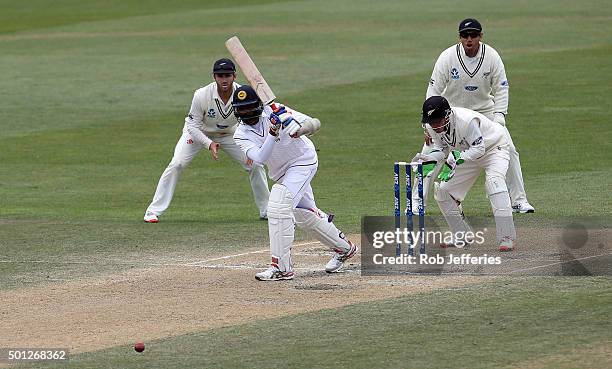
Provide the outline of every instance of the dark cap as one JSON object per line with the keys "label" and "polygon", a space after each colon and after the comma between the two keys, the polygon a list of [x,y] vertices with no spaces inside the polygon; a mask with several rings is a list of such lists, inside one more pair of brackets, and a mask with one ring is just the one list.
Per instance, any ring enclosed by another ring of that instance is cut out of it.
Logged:
{"label": "dark cap", "polygon": [[482,27],[480,23],[475,19],[471,18],[469,18],[460,22],[458,30],[459,32],[460,33],[468,31],[473,31],[482,32]]}
{"label": "dark cap", "polygon": [[442,118],[446,117],[450,112],[450,105],[444,97],[440,96],[432,96],[426,100],[423,105],[422,116],[422,123],[431,123],[436,122]]}
{"label": "dark cap", "polygon": [[217,60],[214,64],[213,69],[213,73],[217,74],[218,73],[235,73],[236,69],[234,63],[229,59],[224,58]]}

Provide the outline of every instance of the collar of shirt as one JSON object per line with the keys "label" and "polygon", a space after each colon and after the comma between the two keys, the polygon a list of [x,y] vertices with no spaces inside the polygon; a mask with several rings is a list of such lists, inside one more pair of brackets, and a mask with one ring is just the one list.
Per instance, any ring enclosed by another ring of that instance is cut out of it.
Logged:
{"label": "collar of shirt", "polygon": [[470,57],[466,55],[463,45],[461,45],[460,50],[461,56],[466,59],[471,60],[479,59],[481,55],[483,42],[479,42],[479,48],[477,53],[474,57]]}
{"label": "collar of shirt", "polygon": [[[227,108],[231,106],[232,98],[233,94],[235,91],[239,86],[238,84],[234,82],[232,86],[232,93],[226,104],[224,104],[224,107]],[[212,97],[222,103],[223,103],[223,101],[220,96],[218,92],[216,82],[214,85]]]}

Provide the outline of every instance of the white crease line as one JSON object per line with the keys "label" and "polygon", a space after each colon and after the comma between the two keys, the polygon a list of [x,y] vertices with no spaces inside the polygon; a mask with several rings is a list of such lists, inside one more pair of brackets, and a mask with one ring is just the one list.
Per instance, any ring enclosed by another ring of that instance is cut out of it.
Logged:
{"label": "white crease line", "polygon": [[[241,270],[257,270],[267,267],[264,265],[259,266],[255,265],[224,265],[218,264],[220,265],[203,265],[198,267],[206,269],[218,269]],[[315,268],[317,267],[294,267],[293,269],[294,271],[317,272],[322,272],[324,271],[323,267]],[[342,269],[340,273],[347,273],[360,272],[360,269]],[[336,272],[332,274],[337,274]]]}
{"label": "white crease line", "polygon": [[[81,265],[100,265],[104,264],[119,265],[141,265],[143,264],[147,266],[202,266],[207,263],[215,261],[225,260],[247,255],[258,254],[269,252],[269,249],[262,249],[254,251],[230,255],[187,263],[165,263],[147,262],[147,260],[128,261],[122,260],[106,262],[94,261],[84,261],[40,260],[0,260],[0,263],[21,263],[44,264],[60,264],[67,265],[72,264]],[[305,246],[321,243],[318,241],[307,242],[294,244],[293,247]]]}
{"label": "white crease line", "polygon": [[514,270],[509,273],[515,273],[527,271],[537,269],[544,268],[556,265],[560,265],[577,261],[583,260],[600,257],[604,256],[608,256],[612,255],[612,253],[606,253],[608,254],[604,254],[596,255],[580,258],[564,261],[554,263],[528,268]]}
{"label": "white crease line", "polygon": [[149,263],[145,260],[129,261],[62,261],[40,260],[0,260],[0,263],[12,263],[16,264],[20,263],[25,264],[51,264],[72,265],[70,264],[79,265],[133,265],[160,266],[183,266],[186,264],[178,263],[161,263],[153,262]]}
{"label": "white crease line", "polygon": [[[269,249],[262,249],[259,250],[243,253],[224,256],[190,263],[182,264],[184,266],[204,266],[201,264],[204,264],[215,261],[231,259],[232,258],[249,255],[255,254],[259,254],[269,252]],[[313,241],[309,242],[306,242],[292,245],[294,247],[316,244],[320,243],[317,241]]]}
{"label": "white crease line", "polygon": [[184,264],[181,265],[188,266],[202,266],[199,264],[203,264],[214,261],[224,260],[247,255],[263,253],[270,250],[258,250],[254,251],[243,253],[224,256],[210,259],[193,262]]}

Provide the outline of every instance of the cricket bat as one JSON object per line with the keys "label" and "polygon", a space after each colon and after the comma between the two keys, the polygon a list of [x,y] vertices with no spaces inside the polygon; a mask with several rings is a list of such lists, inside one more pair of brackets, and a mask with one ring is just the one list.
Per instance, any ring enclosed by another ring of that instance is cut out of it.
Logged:
{"label": "cricket bat", "polygon": [[233,36],[225,42],[226,47],[232,56],[234,60],[251,86],[265,105],[272,103],[276,99],[275,95],[242,44],[237,36]]}

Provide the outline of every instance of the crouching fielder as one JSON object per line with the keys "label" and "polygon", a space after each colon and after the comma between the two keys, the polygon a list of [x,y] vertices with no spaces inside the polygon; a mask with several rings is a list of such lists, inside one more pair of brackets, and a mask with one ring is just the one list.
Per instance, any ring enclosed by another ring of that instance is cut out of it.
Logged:
{"label": "crouching fielder", "polygon": [[294,277],[291,256],[291,248],[294,237],[295,225],[314,234],[317,239],[332,249],[335,253],[326,266],[326,272],[331,273],[339,271],[345,261],[356,253],[357,248],[332,222],[332,216],[317,208],[310,182],[317,171],[318,159],[314,145],[306,136],[315,133],[320,127],[320,121],[276,103],[265,107],[251,86],[242,86],[234,92],[232,101],[235,115],[241,123],[234,134],[235,143],[245,152],[247,157],[257,163],[265,164],[268,168],[270,178],[276,182],[271,189],[268,205],[268,221],[271,257],[271,267],[255,275],[256,279],[264,281],[286,280]]}
{"label": "crouching fielder", "polygon": [[[458,235],[471,231],[459,207],[483,168],[485,172],[485,188],[495,217],[497,238],[500,251],[511,251],[516,235],[512,214],[510,199],[505,179],[509,161],[509,145],[503,128],[479,113],[469,109],[455,107],[451,108],[447,100],[441,96],[432,96],[423,103],[422,122],[433,140],[434,150],[429,154],[417,154],[414,160],[438,162],[448,157],[438,177],[442,182],[434,187],[434,197],[452,232]],[[434,165],[424,165],[424,175],[430,175]]]}

